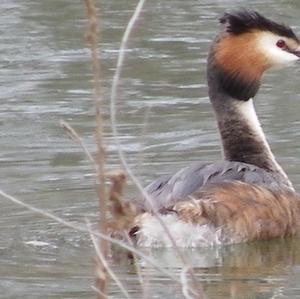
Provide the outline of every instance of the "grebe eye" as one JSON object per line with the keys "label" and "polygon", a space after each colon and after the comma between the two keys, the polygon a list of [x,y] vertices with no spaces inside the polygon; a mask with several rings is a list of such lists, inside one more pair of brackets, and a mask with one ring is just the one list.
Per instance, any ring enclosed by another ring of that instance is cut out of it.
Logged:
{"label": "grebe eye", "polygon": [[284,48],[286,45],[285,41],[281,39],[277,41],[276,46],[280,48]]}

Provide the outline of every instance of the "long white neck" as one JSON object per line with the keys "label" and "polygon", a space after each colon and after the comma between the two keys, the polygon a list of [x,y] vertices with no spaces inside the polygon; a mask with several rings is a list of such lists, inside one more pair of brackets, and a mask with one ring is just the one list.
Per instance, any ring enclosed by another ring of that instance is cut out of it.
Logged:
{"label": "long white neck", "polygon": [[240,115],[241,119],[247,124],[248,124],[249,128],[252,132],[252,133],[257,140],[257,142],[261,142],[264,146],[264,150],[269,157],[270,161],[275,164],[277,165],[275,166],[281,169],[281,168],[275,159],[274,155],[272,152],[268,142],[267,143],[266,137],[263,131],[255,110],[253,102],[252,98],[247,101],[239,101],[235,103],[235,106],[237,111]]}
{"label": "long white neck", "polygon": [[263,145],[263,150],[274,170],[279,172],[287,178],[286,174],[276,160],[274,155],[272,152],[268,142],[267,141],[266,137],[263,131],[255,110],[252,98],[247,101],[240,101],[236,103],[235,104],[237,112],[239,113],[242,120],[248,125],[249,129],[252,133],[257,142]]}
{"label": "long white neck", "polygon": [[256,114],[252,99],[247,100],[249,101],[230,101],[225,109],[216,109],[216,115],[218,120],[218,124],[223,146],[224,155],[226,160],[243,162],[255,165],[271,172],[281,175],[286,180],[288,185],[292,186],[286,174],[276,160],[267,141]]}

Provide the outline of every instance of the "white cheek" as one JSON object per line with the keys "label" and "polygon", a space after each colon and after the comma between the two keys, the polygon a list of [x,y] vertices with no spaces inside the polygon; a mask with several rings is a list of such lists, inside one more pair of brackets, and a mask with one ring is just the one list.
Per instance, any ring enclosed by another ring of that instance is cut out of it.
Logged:
{"label": "white cheek", "polygon": [[277,41],[281,38],[271,33],[267,33],[262,35],[261,35],[259,39],[259,45],[264,54],[267,56],[273,66],[282,66],[293,63],[294,62],[300,59],[295,55],[283,50],[276,46]]}
{"label": "white cheek", "polygon": [[271,59],[274,64],[274,66],[278,65],[278,66],[292,63],[300,59],[295,55],[285,51],[275,46],[275,47],[270,48],[268,53],[269,53]]}

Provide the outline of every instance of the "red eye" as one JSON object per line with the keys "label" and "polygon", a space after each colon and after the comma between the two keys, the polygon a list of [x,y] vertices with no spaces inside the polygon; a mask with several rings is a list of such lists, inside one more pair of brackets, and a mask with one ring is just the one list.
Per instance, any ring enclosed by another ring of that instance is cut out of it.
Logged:
{"label": "red eye", "polygon": [[286,45],[285,41],[281,39],[282,40],[278,40],[276,44],[276,46],[280,48],[284,48]]}

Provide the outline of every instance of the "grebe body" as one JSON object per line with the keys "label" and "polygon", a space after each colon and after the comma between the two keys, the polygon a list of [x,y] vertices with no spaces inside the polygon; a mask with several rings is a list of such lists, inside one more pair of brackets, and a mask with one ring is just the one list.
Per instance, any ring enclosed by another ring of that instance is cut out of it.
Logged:
{"label": "grebe body", "polygon": [[143,202],[141,212],[135,219],[135,224],[130,234],[140,246],[172,246],[155,214],[158,213],[165,223],[178,246],[193,247],[215,244],[224,244],[286,236],[296,233],[300,225],[300,197],[295,191],[287,175],[275,159],[258,120],[253,103],[253,99],[259,89],[263,73],[272,67],[288,65],[299,60],[300,54],[300,42],[290,27],[272,21],[253,11],[244,10],[226,14],[220,20],[223,29],[212,44],[208,58],[207,73],[209,95],[216,117],[223,148],[224,161],[204,164],[197,163],[183,169],[172,175],[161,177],[145,188],[148,197]]}

